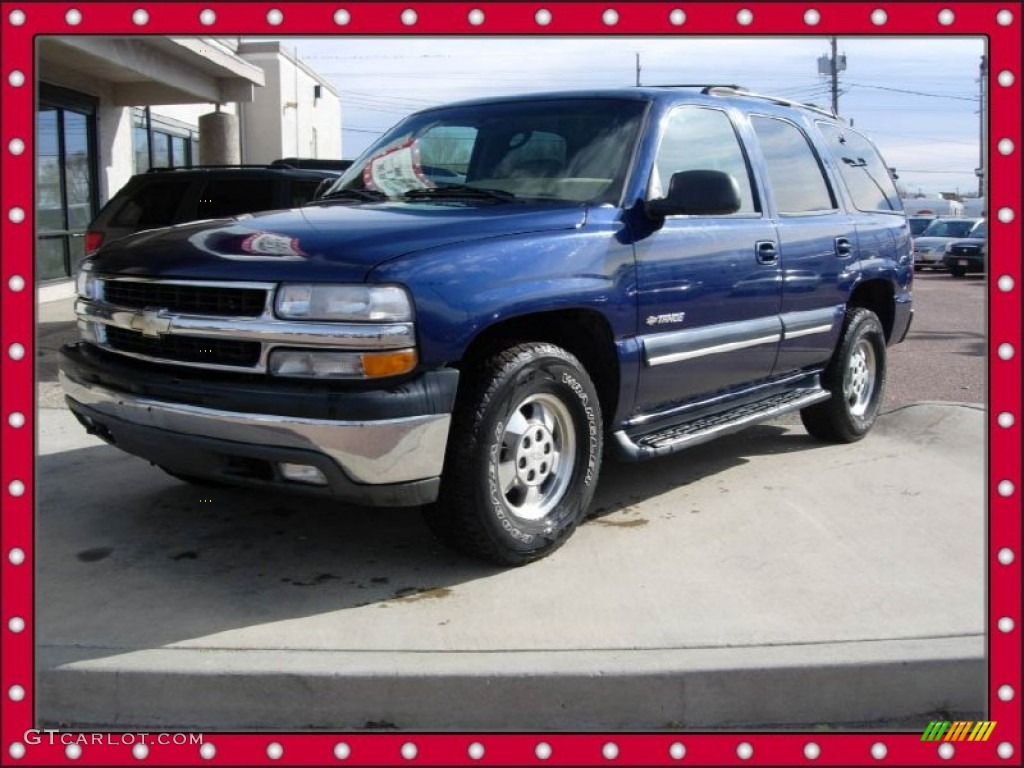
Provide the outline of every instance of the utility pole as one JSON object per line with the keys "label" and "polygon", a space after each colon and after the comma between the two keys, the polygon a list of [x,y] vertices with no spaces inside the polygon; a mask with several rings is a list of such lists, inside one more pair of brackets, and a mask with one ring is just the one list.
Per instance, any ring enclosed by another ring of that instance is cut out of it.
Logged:
{"label": "utility pole", "polygon": [[837,55],[837,40],[836,36],[830,36],[831,55],[818,57],[818,71],[819,75],[830,77],[831,104],[832,112],[838,116],[838,98],[839,94],[838,83],[838,73],[846,70],[846,55]]}
{"label": "utility pole", "polygon": [[838,115],[838,80],[837,57],[837,40],[836,36],[831,36],[831,43],[830,72],[831,80],[831,100],[832,110],[834,114]]}
{"label": "utility pole", "polygon": [[982,55],[980,60],[979,73],[979,164],[976,174],[978,178],[978,198],[985,195],[986,154],[986,110],[985,106],[986,86],[988,68],[986,55]]}
{"label": "utility pole", "polygon": [[641,74],[640,53],[636,51],[635,58],[635,83],[636,87],[640,87],[641,82],[640,78]]}

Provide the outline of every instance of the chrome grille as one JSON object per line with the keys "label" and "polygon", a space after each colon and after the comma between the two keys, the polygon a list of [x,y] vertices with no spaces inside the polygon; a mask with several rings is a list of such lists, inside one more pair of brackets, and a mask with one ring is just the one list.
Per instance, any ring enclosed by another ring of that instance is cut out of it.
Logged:
{"label": "chrome grille", "polygon": [[117,306],[136,308],[159,308],[186,314],[213,316],[257,317],[263,314],[267,303],[267,291],[263,289],[232,287],[221,285],[203,285],[163,282],[120,280],[105,280],[103,284],[103,294],[106,301]]}
{"label": "chrome grille", "polygon": [[244,367],[253,367],[259,364],[262,346],[259,342],[170,335],[156,337],[146,336],[140,332],[109,326],[106,329],[106,344],[113,350],[170,361]]}

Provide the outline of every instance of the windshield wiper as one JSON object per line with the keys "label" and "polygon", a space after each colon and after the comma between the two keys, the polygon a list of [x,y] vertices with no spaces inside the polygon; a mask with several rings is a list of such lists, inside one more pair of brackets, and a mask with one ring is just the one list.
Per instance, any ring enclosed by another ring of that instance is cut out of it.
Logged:
{"label": "windshield wiper", "polygon": [[349,188],[337,190],[325,194],[316,200],[310,202],[316,203],[327,200],[344,200],[377,201],[386,199],[386,195],[381,192],[374,190]]}
{"label": "windshield wiper", "polygon": [[471,186],[464,184],[447,184],[437,187],[420,188],[410,189],[403,194],[404,198],[409,200],[439,198],[464,199],[468,198],[485,199],[506,202],[517,199],[515,194],[502,190]]}

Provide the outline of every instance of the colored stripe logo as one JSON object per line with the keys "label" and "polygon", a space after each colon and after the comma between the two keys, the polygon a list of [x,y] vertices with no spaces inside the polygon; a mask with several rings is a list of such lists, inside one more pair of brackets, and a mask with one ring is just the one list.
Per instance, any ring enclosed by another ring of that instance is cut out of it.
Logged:
{"label": "colored stripe logo", "polygon": [[996,721],[931,721],[924,731],[921,740],[926,741],[988,741],[996,725]]}

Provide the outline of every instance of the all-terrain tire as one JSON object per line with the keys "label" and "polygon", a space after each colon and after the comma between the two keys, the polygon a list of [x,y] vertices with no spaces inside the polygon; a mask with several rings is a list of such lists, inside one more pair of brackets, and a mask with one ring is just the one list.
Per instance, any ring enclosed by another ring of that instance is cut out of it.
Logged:
{"label": "all-terrain tire", "polygon": [[824,441],[844,443],[854,442],[864,437],[875,422],[883,399],[887,372],[885,335],[881,324],[874,312],[864,308],[854,307],[847,309],[840,343],[823,375],[822,384],[832,395],[830,399],[800,410],[801,419],[808,432],[813,436]]}
{"label": "all-terrain tire", "polygon": [[548,555],[568,540],[590,505],[598,479],[603,445],[603,424],[597,391],[587,372],[572,354],[550,343],[531,342],[518,344],[495,353],[464,371],[452,422],[438,502],[424,507],[425,520],[437,537],[456,550],[501,566],[519,566]]}

